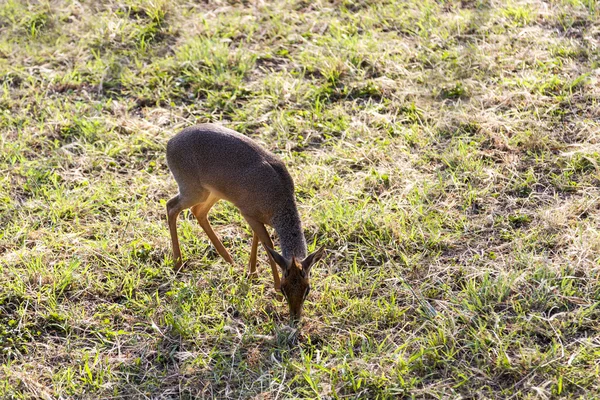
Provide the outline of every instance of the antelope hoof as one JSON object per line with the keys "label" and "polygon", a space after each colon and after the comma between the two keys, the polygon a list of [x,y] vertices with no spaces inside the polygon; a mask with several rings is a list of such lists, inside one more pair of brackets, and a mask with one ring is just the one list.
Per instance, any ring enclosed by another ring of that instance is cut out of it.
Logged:
{"label": "antelope hoof", "polygon": [[283,301],[284,299],[284,297],[281,292],[280,288],[275,287],[274,297],[279,301]]}
{"label": "antelope hoof", "polygon": [[179,260],[175,262],[173,268],[174,272],[176,273],[180,272],[183,267],[184,263],[180,260]]}

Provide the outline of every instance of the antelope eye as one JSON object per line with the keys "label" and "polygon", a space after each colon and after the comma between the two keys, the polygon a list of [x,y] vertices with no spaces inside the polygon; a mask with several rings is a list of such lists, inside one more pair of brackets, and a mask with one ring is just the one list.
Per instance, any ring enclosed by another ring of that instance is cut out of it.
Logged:
{"label": "antelope eye", "polygon": [[304,299],[306,299],[310,292],[310,286],[308,286],[306,290],[304,295]]}

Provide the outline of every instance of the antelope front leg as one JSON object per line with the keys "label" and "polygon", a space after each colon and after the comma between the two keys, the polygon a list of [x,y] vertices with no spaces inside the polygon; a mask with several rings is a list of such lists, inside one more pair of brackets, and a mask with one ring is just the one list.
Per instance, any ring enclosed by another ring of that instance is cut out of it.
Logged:
{"label": "antelope front leg", "polygon": [[[244,217],[250,225],[254,232],[259,238],[263,246],[273,247],[273,243],[263,223],[253,218],[244,215]],[[279,293],[281,284],[276,264],[269,254],[269,261],[271,266],[274,282],[274,289]]]}

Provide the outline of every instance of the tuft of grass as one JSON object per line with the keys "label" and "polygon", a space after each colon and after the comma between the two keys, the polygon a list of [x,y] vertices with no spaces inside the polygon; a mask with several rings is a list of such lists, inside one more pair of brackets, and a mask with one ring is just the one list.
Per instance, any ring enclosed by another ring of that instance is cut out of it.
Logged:
{"label": "tuft of grass", "polygon": [[[600,173],[597,33],[600,10],[595,0],[359,1],[192,2],[188,1],[23,2],[8,0],[0,3],[0,366],[0,398],[55,398],[588,398],[599,397],[598,362]],[[300,331],[287,327],[287,308],[274,294],[264,252],[259,253],[261,267],[257,282],[245,279],[252,233],[233,205],[219,202],[210,213],[211,222],[236,261],[233,267],[221,260],[190,213],[184,212],[178,226],[187,268],[174,275],[164,205],[177,191],[163,157],[167,140],[183,127],[210,120],[245,133],[283,158],[292,173],[309,248],[325,244],[328,256],[312,271],[312,287]]]}

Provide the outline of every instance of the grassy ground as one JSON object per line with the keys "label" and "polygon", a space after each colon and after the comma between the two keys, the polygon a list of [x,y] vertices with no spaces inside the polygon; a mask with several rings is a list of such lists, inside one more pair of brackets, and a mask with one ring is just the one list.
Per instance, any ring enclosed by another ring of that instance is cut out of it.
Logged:
{"label": "grassy ground", "polygon": [[[260,1],[37,1],[4,0],[0,2],[0,392],[2,398],[369,398],[588,398],[600,396],[600,79],[600,7],[595,0],[560,0]],[[220,202],[210,215],[214,226],[238,263],[234,268],[222,261],[188,212],[179,223],[187,270],[174,276],[164,203],[178,191],[164,161],[165,141],[184,126],[215,120],[254,138],[284,158],[296,182],[299,205],[310,249],[324,243],[328,257],[315,268],[302,331],[295,341],[287,326],[287,307],[275,299],[265,253],[261,252],[260,279],[251,285],[244,276],[252,237],[234,207]]]}

